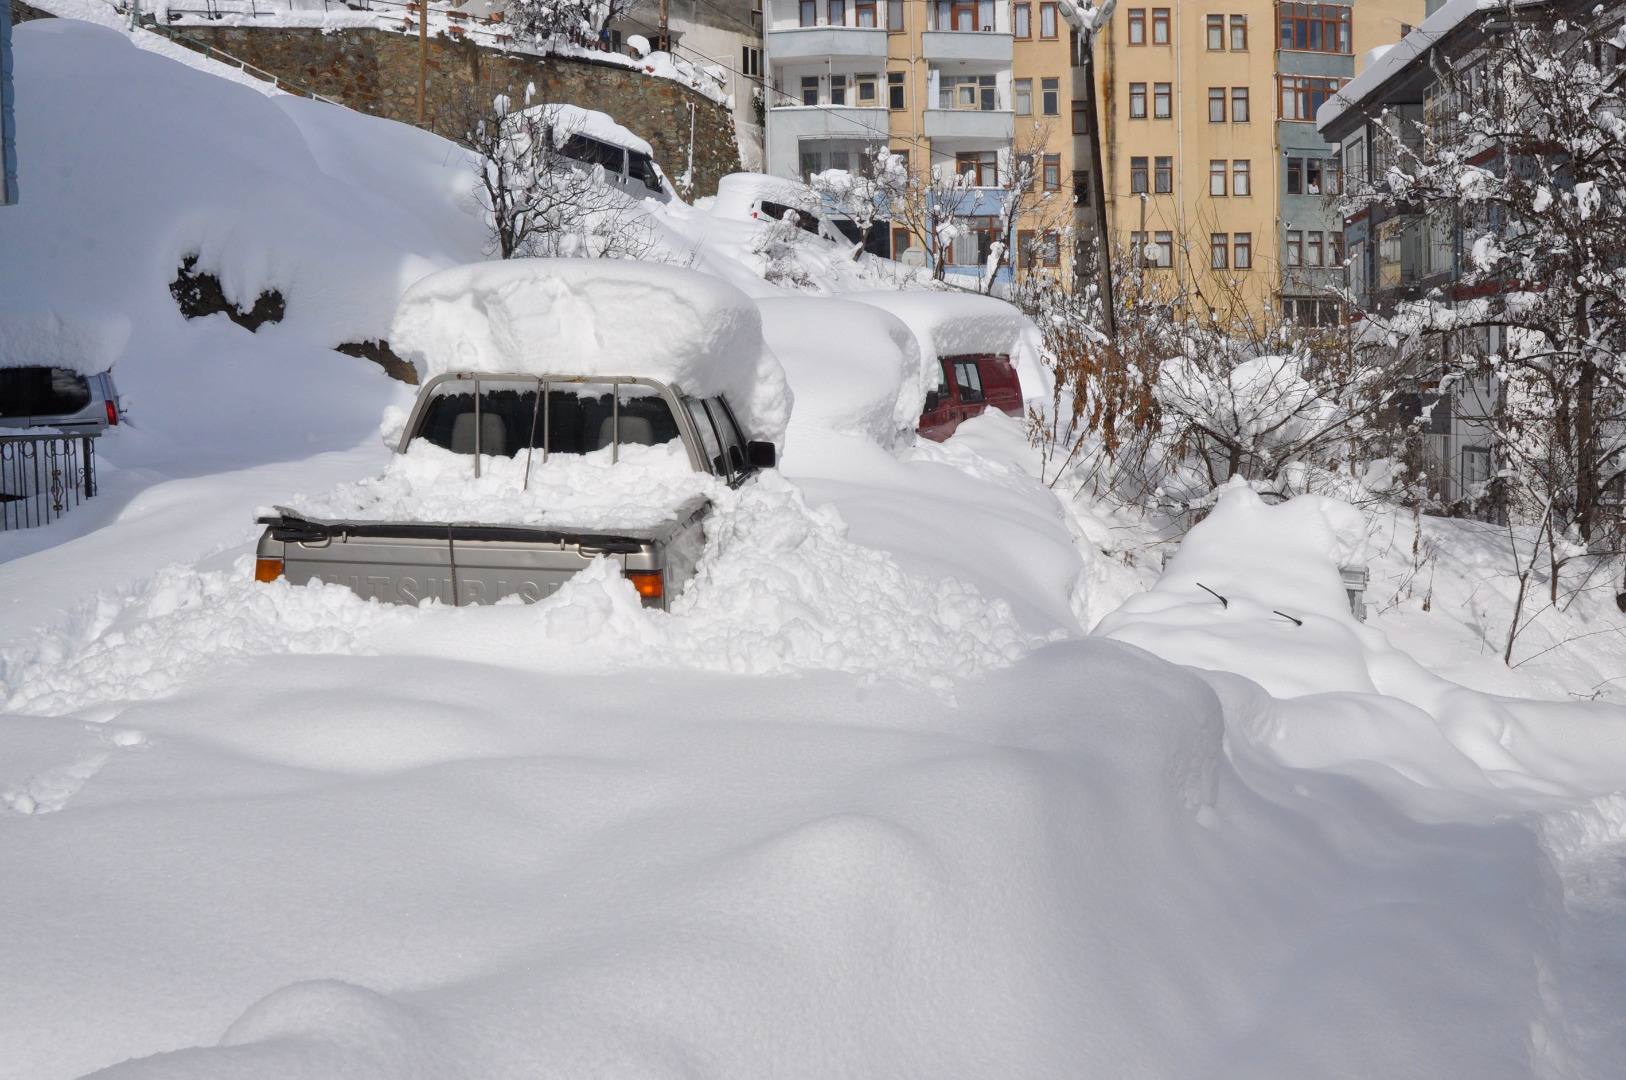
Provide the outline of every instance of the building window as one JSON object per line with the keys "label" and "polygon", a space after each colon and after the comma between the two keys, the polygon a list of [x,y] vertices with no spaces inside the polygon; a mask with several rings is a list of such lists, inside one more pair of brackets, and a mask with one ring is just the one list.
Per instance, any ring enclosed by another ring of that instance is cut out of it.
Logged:
{"label": "building window", "polygon": [[1282,120],[1313,122],[1318,108],[1339,89],[1340,79],[1332,78],[1283,75],[1280,79],[1280,116]]}
{"label": "building window", "polygon": [[946,76],[941,78],[938,107],[944,109],[994,111],[997,106],[996,75],[978,75]]}
{"label": "building window", "polygon": [[863,28],[878,28],[876,0],[854,0],[854,8],[857,26]]}
{"label": "building window", "polygon": [[1128,9],[1127,23],[1128,29],[1128,44],[1132,46],[1140,46],[1146,43],[1145,28],[1146,30],[1145,9],[1141,8]]}
{"label": "building window", "polygon": [[1342,266],[1344,262],[1344,240],[1342,232],[1330,232],[1328,236],[1328,253],[1330,266]]}
{"label": "building window", "polygon": [[1323,233],[1319,231],[1311,231],[1306,233],[1306,244],[1305,253],[1306,265],[1320,267],[1323,263]]}
{"label": "building window", "polygon": [[1225,87],[1210,87],[1208,91],[1208,98],[1209,122],[1214,123],[1224,123],[1226,118],[1226,98]]}
{"label": "building window", "polygon": [[1092,199],[1092,186],[1090,174],[1087,170],[1075,170],[1072,174],[1073,200],[1074,205],[1086,207],[1091,205]]}
{"label": "building window", "polygon": [[1043,158],[1043,186],[1045,191],[1060,191],[1060,176],[1061,170],[1059,154],[1046,154]]}
{"label": "building window", "polygon": [[747,76],[761,77],[761,49],[749,46],[742,46],[742,64],[741,73]]}
{"label": "building window", "polygon": [[1321,159],[1315,158],[1308,158],[1305,162],[1305,194],[1318,195],[1323,194],[1323,163]]}
{"label": "building window", "polygon": [[1206,18],[1206,37],[1208,51],[1220,51],[1224,49],[1224,16],[1219,14],[1209,14]]}
{"label": "building window", "polygon": [[803,76],[801,80],[801,103],[805,106],[813,106],[819,104],[819,80],[817,76]]}
{"label": "building window", "polygon": [[828,0],[828,18],[830,26],[844,26],[846,22],[846,0]]}
{"label": "building window", "polygon": [[1251,175],[1250,162],[1246,158],[1232,161],[1232,195],[1242,197],[1251,196],[1250,176]]}
{"label": "building window", "polygon": [[856,104],[863,107],[876,107],[878,103],[878,80],[875,74],[861,74],[855,76],[855,90]]}
{"label": "building window", "polygon": [[1018,79],[1013,81],[1015,109],[1017,115],[1027,116],[1032,114],[1032,79]]}
{"label": "building window", "polygon": [[905,109],[905,72],[888,72],[889,110],[898,111]]}
{"label": "building window", "polygon": [[1040,4],[1040,38],[1045,39],[1056,39],[1058,35],[1058,9],[1055,3],[1046,2]]}
{"label": "building window", "polygon": [[1230,28],[1231,40],[1230,47],[1232,51],[1246,51],[1248,47],[1247,40],[1247,15],[1230,15]]}
{"label": "building window", "polygon": [[1041,98],[1042,114],[1046,116],[1059,116],[1059,77],[1041,78]]}
{"label": "building window", "polygon": [[1166,231],[1159,231],[1153,233],[1153,242],[1149,253],[1151,257],[1150,264],[1162,268],[1172,267],[1172,255],[1173,249],[1172,232]]}
{"label": "building window", "polygon": [[799,0],[799,6],[800,26],[805,27],[811,27],[817,25],[817,0]]}
{"label": "building window", "polygon": [[1090,115],[1085,100],[1073,100],[1072,105],[1072,134],[1077,135],[1088,135]]}
{"label": "building window", "polygon": [[1130,157],[1130,187],[1131,193],[1146,193],[1148,189],[1148,157]]}
{"label": "building window", "polygon": [[1233,239],[1233,268],[1239,270],[1251,269],[1251,233],[1235,233]]}
{"label": "building window", "polygon": [[1287,194],[1301,194],[1303,190],[1303,158],[1287,158],[1286,182],[1285,189]]}
{"label": "building window", "polygon": [[1146,118],[1147,114],[1147,83],[1130,83],[1129,88],[1129,119]]}
{"label": "building window", "polygon": [[1285,265],[1289,267],[1298,267],[1303,265],[1304,251],[1304,240],[1302,230],[1288,230],[1285,234]]}
{"label": "building window", "polygon": [[1060,264],[1060,234],[1053,230],[1048,230],[1041,236],[1041,248],[1043,265],[1048,268],[1057,268]]}
{"label": "building window", "polygon": [[1170,43],[1170,8],[1153,8],[1152,13],[1152,43],[1156,45],[1166,45]]}
{"label": "building window", "polygon": [[1172,116],[1172,83],[1155,83],[1154,88],[1154,118],[1167,119]]}
{"label": "building window", "polygon": [[750,23],[752,31],[756,34],[760,36],[762,32],[763,14],[761,4],[762,0],[753,0],[753,7],[750,17]]}
{"label": "building window", "polygon": [[956,155],[956,170],[959,174],[969,176],[974,186],[983,187],[999,187],[998,151],[978,151],[976,152],[963,152]]}
{"label": "building window", "polygon": [[1173,161],[1173,156],[1160,156],[1155,159],[1155,166],[1154,187],[1155,193],[1172,193]]}
{"label": "building window", "polygon": [[1210,196],[1223,197],[1227,195],[1227,162],[1224,158],[1210,161]]}
{"label": "building window", "polygon": [[901,33],[905,30],[904,7],[904,0],[887,0],[887,30],[891,33]]}
{"label": "building window", "polygon": [[1210,233],[1210,263],[1211,269],[1227,269],[1229,262],[1229,250],[1228,235],[1224,233]]}
{"label": "building window", "polygon": [[1283,2],[1279,6],[1280,48],[1286,50],[1300,50],[1347,54],[1351,53],[1351,7],[1339,5]]}
{"label": "building window", "polygon": [[1247,87],[1234,87],[1231,91],[1231,118],[1233,123],[1249,123],[1249,93]]}
{"label": "building window", "polygon": [[832,106],[843,106],[847,105],[846,92],[847,76],[833,74],[828,77],[829,85],[829,101]]}
{"label": "building window", "polygon": [[1022,3],[1013,6],[1013,25],[1014,37],[1020,39],[1026,39],[1031,37],[1030,4]]}

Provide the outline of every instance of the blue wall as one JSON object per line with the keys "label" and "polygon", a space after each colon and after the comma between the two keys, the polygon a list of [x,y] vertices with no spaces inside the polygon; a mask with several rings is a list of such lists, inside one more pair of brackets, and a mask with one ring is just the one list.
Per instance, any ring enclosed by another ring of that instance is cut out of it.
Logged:
{"label": "blue wall", "polygon": [[15,151],[14,96],[12,72],[11,17],[10,0],[0,0],[0,204],[15,203],[18,197],[16,157]]}

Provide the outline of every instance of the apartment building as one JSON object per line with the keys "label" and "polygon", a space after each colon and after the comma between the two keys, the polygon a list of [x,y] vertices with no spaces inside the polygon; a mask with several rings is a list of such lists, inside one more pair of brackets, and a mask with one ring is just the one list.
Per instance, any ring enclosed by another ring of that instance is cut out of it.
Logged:
{"label": "apartment building", "polygon": [[[1088,129],[1074,63],[1077,45],[1071,6],[1058,0],[766,0],[764,37],[767,63],[766,172],[803,178],[830,168],[858,168],[865,150],[885,145],[919,175],[968,176],[971,190],[955,200],[959,235],[940,250],[904,254],[921,243],[900,227],[891,236],[894,257],[944,261],[950,273],[981,273],[994,241],[1008,240],[1014,255],[1000,277],[1038,273],[1071,276],[1069,235],[1088,208]],[[1018,237],[1002,238],[998,216],[1019,157],[1029,160],[1038,183]]]}
{"label": "apartment building", "polygon": [[1269,305],[1307,323],[1332,322],[1342,314],[1331,287],[1341,283],[1344,249],[1341,221],[1331,199],[1339,189],[1336,146],[1322,140],[1314,124],[1317,108],[1353,77],[1373,48],[1397,43],[1423,16],[1425,0],[1351,0],[1345,3],[1303,3],[1292,0],[1214,0],[1199,4],[1174,2],[1166,6],[1120,6],[1096,45],[1109,233],[1121,251],[1192,296],[1194,308],[1212,310],[1222,319],[1255,316]]}

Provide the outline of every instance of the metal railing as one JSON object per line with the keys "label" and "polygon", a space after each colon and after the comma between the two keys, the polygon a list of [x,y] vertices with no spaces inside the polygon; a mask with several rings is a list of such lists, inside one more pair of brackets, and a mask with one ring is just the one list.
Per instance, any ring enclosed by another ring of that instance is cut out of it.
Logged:
{"label": "metal railing", "polygon": [[96,494],[94,447],[95,435],[21,434],[0,436],[0,530],[28,528],[48,523]]}

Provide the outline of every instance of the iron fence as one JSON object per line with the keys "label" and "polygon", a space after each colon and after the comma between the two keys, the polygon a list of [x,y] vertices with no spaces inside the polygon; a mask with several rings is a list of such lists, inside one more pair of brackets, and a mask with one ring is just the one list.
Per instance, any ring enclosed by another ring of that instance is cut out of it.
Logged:
{"label": "iron fence", "polygon": [[55,434],[0,435],[0,530],[28,528],[48,523],[96,493],[94,447],[94,436]]}

